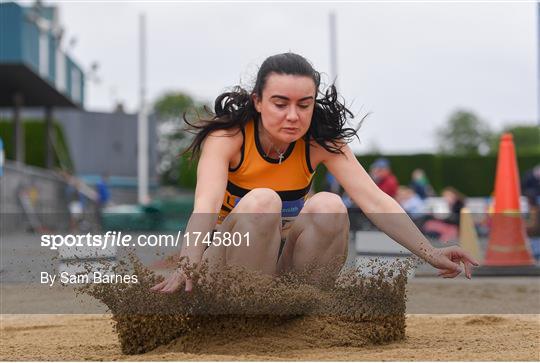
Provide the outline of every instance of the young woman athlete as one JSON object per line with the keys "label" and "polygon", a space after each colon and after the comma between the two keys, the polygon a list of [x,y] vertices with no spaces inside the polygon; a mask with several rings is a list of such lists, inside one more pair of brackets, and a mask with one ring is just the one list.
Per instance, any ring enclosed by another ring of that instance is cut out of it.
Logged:
{"label": "young woman athlete", "polygon": [[[353,200],[382,231],[439,270],[440,277],[452,278],[461,273],[461,262],[464,267],[466,277],[471,279],[471,265],[479,265],[467,252],[456,246],[436,249],[430,244],[395,200],[380,190],[357,160],[347,144],[356,134],[356,130],[345,127],[346,118],[353,115],[338,99],[336,89],[332,84],[324,94],[320,90],[320,75],[304,57],[291,53],[272,55],[261,64],[252,93],[239,87],[218,97],[215,102],[215,116],[194,126],[198,131],[189,149],[199,156],[194,209],[186,230],[186,234],[197,231],[203,236],[213,231],[249,233],[250,244],[243,243],[239,246],[211,246],[205,250],[205,244],[184,243],[180,255],[187,257],[190,263],[200,263],[204,258],[211,266],[220,264],[235,265],[273,275],[293,270],[301,270],[311,264],[323,265],[339,259],[341,263],[330,273],[337,277],[347,254],[349,231],[349,222],[346,208],[338,195],[321,191],[308,198],[314,171],[321,162],[336,178]],[[179,269],[151,289],[158,292],[171,293],[183,286],[187,292],[192,289],[192,281]]]}

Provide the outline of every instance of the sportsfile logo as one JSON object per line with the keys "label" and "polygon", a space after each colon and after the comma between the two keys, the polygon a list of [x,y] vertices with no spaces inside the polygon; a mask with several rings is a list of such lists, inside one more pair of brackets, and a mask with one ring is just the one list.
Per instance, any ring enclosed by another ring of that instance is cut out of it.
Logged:
{"label": "sportsfile logo", "polygon": [[86,247],[97,248],[103,250],[110,248],[121,247],[176,247],[181,246],[183,242],[188,246],[201,244],[218,246],[222,245],[226,247],[231,246],[238,247],[242,245],[250,247],[250,236],[249,232],[243,233],[235,232],[235,233],[215,231],[211,233],[194,232],[186,233],[179,231],[175,234],[143,234],[135,236],[118,231],[109,231],[104,234],[68,234],[64,235],[56,234],[45,234],[41,236],[41,246],[54,250],[61,248],[82,247]]}
{"label": "sportsfile logo", "polygon": [[46,247],[52,250],[56,250],[63,247],[92,247],[104,250],[111,247],[175,247],[181,245],[184,236],[180,230],[176,235],[164,234],[151,234],[145,235],[143,234],[136,236],[117,231],[109,231],[104,234],[93,234],[89,233],[82,235],[73,234],[59,235],[60,234],[52,235],[46,234],[41,236],[41,246]]}

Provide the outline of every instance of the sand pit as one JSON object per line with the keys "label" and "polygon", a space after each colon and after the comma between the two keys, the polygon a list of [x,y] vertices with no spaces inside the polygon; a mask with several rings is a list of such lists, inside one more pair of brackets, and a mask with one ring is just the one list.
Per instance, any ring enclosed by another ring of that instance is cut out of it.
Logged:
{"label": "sand pit", "polygon": [[[370,284],[363,280],[342,281],[339,288],[331,285],[315,289],[303,283],[301,276],[271,283],[250,277],[251,284],[238,283],[238,271],[230,271],[229,279],[221,280],[222,286],[208,284],[209,288],[181,300],[172,296],[141,295],[140,291],[104,285],[92,293],[111,308],[112,314],[60,315],[1,315],[0,360],[279,360],[523,360],[536,361],[540,359],[540,318],[538,307],[540,292],[537,279],[476,279],[472,280],[414,279],[405,285],[406,280],[388,285],[382,276],[371,280]],[[405,286],[409,294],[406,309],[410,312],[426,312],[428,302],[445,312],[457,307],[472,309],[479,306],[485,309],[491,300],[506,311],[534,312],[526,314],[405,314]],[[136,307],[170,309],[161,314],[141,317]],[[139,270],[145,289],[158,277]],[[40,296],[42,304],[57,303],[59,294]],[[237,315],[239,303],[246,305],[250,314]],[[194,319],[193,306],[203,306]],[[13,291],[17,287],[4,286],[2,291]],[[23,292],[19,297],[21,302],[29,299]],[[255,288],[267,284],[261,291]],[[118,299],[119,293],[125,297]]]}
{"label": "sand pit", "polygon": [[312,338],[308,331],[303,331],[303,325],[309,325],[311,329],[325,327],[318,322],[298,321],[286,329],[270,329],[262,336],[251,336],[236,340],[210,339],[195,351],[182,352],[185,346],[172,343],[140,355],[124,355],[116,334],[113,329],[111,315],[3,315],[2,319],[0,360],[146,360],[329,360],[451,360],[536,361],[540,359],[540,315],[408,315],[406,320],[407,326],[406,340],[382,345],[369,345],[362,347],[340,346],[327,346],[323,340]]}
{"label": "sand pit", "polygon": [[[142,354],[172,342],[178,351],[199,353],[208,340],[217,341],[242,341],[254,337],[264,338],[269,332],[282,331],[303,341],[312,341],[306,347],[363,346],[401,340],[405,337],[405,289],[410,261],[397,262],[368,277],[361,275],[354,268],[343,271],[337,282],[329,272],[333,270],[333,266],[312,267],[303,271],[272,277],[232,266],[227,266],[210,271],[205,265],[196,268],[183,266],[186,273],[193,278],[195,288],[189,294],[179,290],[173,294],[159,294],[149,289],[163,279],[141,264],[133,255],[126,264],[119,266],[114,272],[123,274],[133,270],[138,277],[139,284],[88,284],[81,291],[99,300],[110,309],[123,354]],[[326,276],[320,280],[313,286],[313,276]],[[268,345],[264,345],[267,349],[274,350]]]}

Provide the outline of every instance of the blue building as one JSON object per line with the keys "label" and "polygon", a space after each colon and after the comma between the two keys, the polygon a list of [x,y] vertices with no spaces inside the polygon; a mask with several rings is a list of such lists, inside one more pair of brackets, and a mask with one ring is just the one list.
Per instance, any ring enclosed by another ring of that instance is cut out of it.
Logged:
{"label": "blue building", "polygon": [[0,3],[0,107],[9,107],[13,109],[14,134],[13,138],[16,161],[22,163],[24,159],[24,138],[20,115],[22,107],[44,107],[46,128],[46,165],[51,168],[53,164],[52,136],[52,113],[54,107],[83,108],[85,75],[80,66],[62,50],[62,42],[63,30],[59,23],[57,7],[45,6],[37,1],[33,6],[24,7],[12,2]]}
{"label": "blue building", "polygon": [[[47,129],[43,142],[46,146],[44,158],[46,167],[53,169],[55,156],[68,152],[59,148],[53,137],[52,127],[53,117],[62,128],[73,168],[70,172],[91,186],[104,175],[108,176],[114,203],[137,203],[137,115],[124,113],[117,109],[113,113],[84,111],[85,87],[85,72],[65,51],[62,40],[64,31],[59,22],[59,9],[37,2],[32,6],[22,6],[14,2],[0,3],[0,117],[12,119],[14,124],[12,137],[14,153],[13,159],[21,165],[24,161],[24,139],[22,123],[24,119],[43,119]],[[156,187],[158,179],[156,167],[158,161],[156,119],[152,115],[149,119],[149,159],[148,172],[151,187]],[[14,193],[8,188],[3,190],[4,198],[14,198]],[[21,172],[26,168],[17,167]],[[18,204],[13,200],[12,205]]]}

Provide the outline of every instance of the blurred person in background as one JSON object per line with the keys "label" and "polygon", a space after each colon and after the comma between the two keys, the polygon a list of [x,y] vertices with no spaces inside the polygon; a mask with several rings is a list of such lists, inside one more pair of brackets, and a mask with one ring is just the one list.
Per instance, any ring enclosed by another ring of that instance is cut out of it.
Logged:
{"label": "blurred person in background", "polygon": [[79,231],[84,218],[84,212],[86,201],[83,194],[80,191],[80,181],[76,177],[72,175],[67,172],[62,172],[63,178],[64,176],[66,182],[65,187],[65,196],[67,201],[70,218],[70,232],[75,233]]}
{"label": "blurred person in background", "polygon": [[438,239],[443,242],[446,242],[457,239],[458,235],[460,219],[460,212],[465,204],[465,196],[456,189],[452,187],[445,187],[442,192],[441,195],[448,205],[448,215],[443,218],[437,218],[437,216],[429,216],[423,226],[423,231],[430,236]]}
{"label": "blurred person in background", "polygon": [[460,218],[460,213],[461,209],[465,206],[465,201],[466,197],[456,189],[452,187],[447,187],[441,192],[442,196],[448,204],[449,210],[450,211],[449,216],[442,220],[445,222],[452,225],[459,226]]}
{"label": "blurred person in background", "polygon": [[100,176],[100,178],[96,184],[96,190],[98,195],[98,199],[99,207],[101,208],[105,208],[110,201],[110,192],[108,184],[108,176],[109,175],[105,174]]}
{"label": "blurred person in background", "polygon": [[530,238],[531,247],[534,255],[538,261],[540,258],[540,163],[532,169],[527,171],[522,178],[522,194],[527,197],[529,207],[529,211],[527,221],[527,233]]}
{"label": "blurred person in background", "polygon": [[540,163],[532,169],[527,171],[523,176],[521,185],[522,189],[522,195],[526,196],[530,206],[540,206]]}
{"label": "blurred person in background", "polygon": [[411,178],[411,182],[409,187],[413,189],[416,194],[422,199],[425,199],[430,196],[433,196],[434,194],[433,190],[425,173],[423,169],[415,169],[412,173]]}
{"label": "blurred person in background", "polygon": [[426,207],[425,203],[421,197],[412,189],[408,187],[404,186],[400,186],[397,193],[396,198],[398,202],[417,225],[423,224],[425,220],[425,215]]}
{"label": "blurred person in background", "polygon": [[395,199],[399,185],[399,183],[397,179],[391,170],[389,161],[384,158],[379,158],[371,165],[370,169],[370,173],[377,186],[384,192]]}
{"label": "blurred person in background", "polygon": [[59,173],[65,182],[65,186],[64,195],[67,203],[67,207],[70,217],[70,229],[71,233],[88,231],[91,227],[91,223],[87,219],[89,215],[89,212],[94,210],[93,206],[97,205],[99,200],[99,195],[88,185],[74,175],[66,171],[61,170]]}

